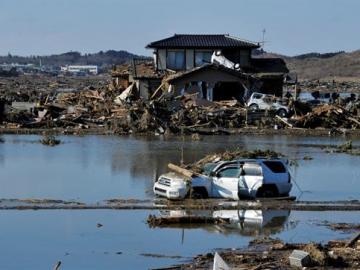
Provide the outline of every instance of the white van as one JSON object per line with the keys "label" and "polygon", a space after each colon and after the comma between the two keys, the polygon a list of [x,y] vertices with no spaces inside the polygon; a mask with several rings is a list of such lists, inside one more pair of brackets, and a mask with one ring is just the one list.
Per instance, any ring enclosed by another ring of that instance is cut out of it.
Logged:
{"label": "white van", "polygon": [[264,94],[255,92],[250,97],[246,104],[249,109],[253,111],[260,110],[271,110],[275,111],[278,116],[282,117],[286,117],[289,115],[290,111],[288,107],[283,105],[278,101],[276,100],[274,96]]}
{"label": "white van", "polygon": [[288,196],[292,187],[291,178],[286,161],[279,159],[249,159],[245,160],[237,160],[214,163],[210,163],[204,166],[204,174],[199,176],[194,177],[189,181],[184,180],[184,178],[174,173],[169,173],[161,175],[154,185],[153,190],[156,195],[172,199],[182,199],[188,196],[195,198],[224,198],[236,200],[243,198],[268,197]]}

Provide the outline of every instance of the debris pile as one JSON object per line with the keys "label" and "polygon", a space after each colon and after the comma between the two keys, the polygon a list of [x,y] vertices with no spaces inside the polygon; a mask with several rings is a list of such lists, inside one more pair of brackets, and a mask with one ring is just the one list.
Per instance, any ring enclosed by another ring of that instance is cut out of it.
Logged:
{"label": "debris pile", "polygon": [[51,146],[55,146],[60,144],[62,142],[54,137],[56,136],[50,135],[46,135],[39,141],[44,145]]}
{"label": "debris pile", "polygon": [[118,72],[115,80],[107,77],[83,78],[36,76],[28,77],[24,76],[4,78],[0,79],[0,124],[2,128],[11,129],[56,129],[70,133],[85,129],[118,134],[140,133],[165,134],[169,133],[208,134],[230,134],[247,127],[253,126],[266,129],[297,129],[301,128],[312,129],[318,128],[335,129],[341,128],[350,129],[360,129],[360,101],[352,99],[343,104],[322,104],[314,107],[300,101],[294,101],[290,98],[286,100],[290,112],[287,118],[281,117],[270,110],[260,111],[254,111],[248,108],[241,102],[236,100],[218,101],[208,101],[198,97],[198,93],[176,96],[170,91],[166,79],[161,82],[161,86],[152,92],[148,99],[141,98],[136,82],[129,82],[129,72],[125,69]]}
{"label": "debris pile", "polygon": [[248,151],[237,149],[233,151],[226,151],[221,153],[217,153],[208,155],[196,162],[192,164],[186,166],[186,168],[191,170],[197,173],[202,173],[203,170],[205,165],[206,164],[219,161],[228,161],[235,160],[241,158],[253,159],[256,158],[279,158],[284,156],[283,154],[270,150],[262,150],[258,149],[256,150]]}
{"label": "debris pile", "polygon": [[355,81],[334,81],[336,80],[331,81],[309,80],[303,80],[305,81],[300,81],[299,86],[301,89],[312,92],[318,91],[321,92],[325,91],[334,92],[349,92],[347,91],[355,92],[359,92],[360,90],[360,83]]}
{"label": "debris pile", "polygon": [[[328,269],[358,269],[360,264],[360,255],[359,242],[350,247],[347,245],[347,241],[331,241],[324,246],[318,243],[296,244],[285,243],[280,240],[266,238],[251,241],[248,248],[242,249],[230,249],[222,250],[216,254],[209,253],[194,257],[191,263],[186,263],[179,265],[179,269],[208,269],[216,264],[216,257],[221,257],[222,261],[232,269],[293,269],[305,267],[311,269],[317,269],[321,268]],[[212,268],[215,269],[223,269],[221,268]]]}
{"label": "debris pile", "polygon": [[315,128],[319,127],[328,128],[347,128],[352,129],[360,127],[360,118],[348,111],[344,108],[342,106],[326,104],[321,106],[316,107],[310,112],[303,116],[294,119],[295,121],[295,126],[305,128]]}

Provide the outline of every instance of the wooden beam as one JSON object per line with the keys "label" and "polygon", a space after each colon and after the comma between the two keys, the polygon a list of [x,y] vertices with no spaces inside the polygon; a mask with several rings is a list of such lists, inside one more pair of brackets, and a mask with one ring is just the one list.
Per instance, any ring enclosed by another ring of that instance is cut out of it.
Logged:
{"label": "wooden beam", "polygon": [[293,125],[288,122],[279,116],[277,115],[274,117],[279,120],[286,125],[291,128],[293,128]]}
{"label": "wooden beam", "polygon": [[169,163],[168,166],[169,169],[179,174],[184,176],[185,177],[189,180],[191,180],[191,179],[195,174],[195,173],[189,170],[182,168],[181,167],[171,163]]}

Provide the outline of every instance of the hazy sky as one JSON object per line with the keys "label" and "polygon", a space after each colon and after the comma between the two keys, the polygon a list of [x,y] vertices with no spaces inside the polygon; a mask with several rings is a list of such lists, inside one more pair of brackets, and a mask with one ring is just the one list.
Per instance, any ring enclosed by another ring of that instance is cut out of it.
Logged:
{"label": "hazy sky", "polygon": [[112,49],[119,50],[123,49],[138,54],[150,55],[151,51],[144,48],[147,43],[178,33],[226,33],[256,42],[262,40],[262,29],[266,29],[265,40],[269,42],[265,44],[265,50],[290,55],[295,55],[314,51],[323,52],[343,50],[350,51],[360,49],[360,0],[225,0],[221,1],[205,0],[0,0],[0,54],[40,55],[70,51],[91,52]]}

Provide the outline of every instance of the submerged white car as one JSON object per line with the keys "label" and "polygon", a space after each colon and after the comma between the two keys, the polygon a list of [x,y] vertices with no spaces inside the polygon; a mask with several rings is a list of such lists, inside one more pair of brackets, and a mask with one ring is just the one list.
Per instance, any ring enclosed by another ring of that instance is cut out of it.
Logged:
{"label": "submerged white car", "polygon": [[292,187],[291,178],[286,161],[279,159],[249,159],[245,160],[237,160],[205,164],[203,175],[193,177],[191,181],[187,181],[180,175],[173,173],[169,173],[161,175],[154,185],[153,190],[156,195],[172,199],[182,199],[188,196],[195,198],[224,198],[236,200],[243,198],[268,197],[288,196]]}
{"label": "submerged white car", "polygon": [[279,116],[283,117],[287,117],[290,112],[289,108],[288,107],[283,105],[279,102],[278,101],[274,101],[274,97],[273,96],[255,92],[254,94],[253,92],[246,104],[250,109],[254,111],[259,110],[274,110]]}

